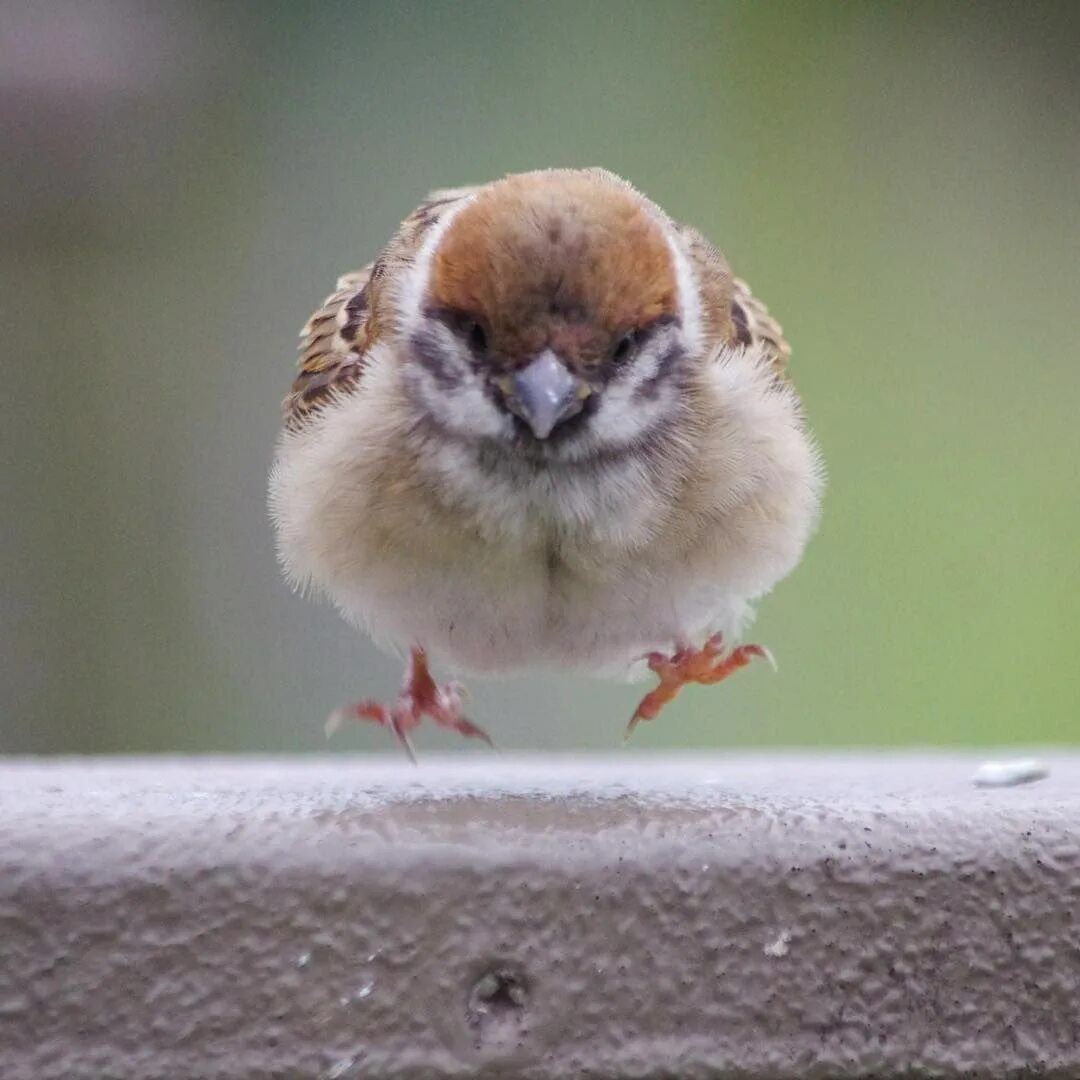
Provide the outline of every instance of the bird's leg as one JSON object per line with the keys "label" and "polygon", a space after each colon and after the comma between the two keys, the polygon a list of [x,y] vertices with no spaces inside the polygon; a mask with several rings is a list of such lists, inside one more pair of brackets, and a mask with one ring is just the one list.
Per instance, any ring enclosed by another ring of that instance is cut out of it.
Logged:
{"label": "bird's leg", "polygon": [[659,678],[659,685],[642,699],[628,725],[625,735],[627,739],[640,721],[654,719],[665,705],[674,699],[682,687],[690,683],[709,684],[719,682],[746,665],[754,658],[764,658],[775,668],[775,663],[770,652],[763,646],[752,644],[738,646],[722,657],[722,634],[717,633],[710,637],[699,650],[688,644],[680,644],[670,656],[655,651],[643,657]]}
{"label": "bird's leg", "polygon": [[426,655],[423,649],[414,646],[410,653],[400,694],[395,704],[390,707],[368,700],[356,702],[335,711],[327,721],[326,730],[328,736],[334,733],[345,720],[369,721],[388,728],[395,736],[414,765],[416,760],[409,733],[420,724],[423,717],[428,716],[437,724],[455,731],[466,737],[479,738],[490,746],[492,742],[486,733],[462,714],[464,688],[455,681],[442,686],[435,682],[428,668]]}

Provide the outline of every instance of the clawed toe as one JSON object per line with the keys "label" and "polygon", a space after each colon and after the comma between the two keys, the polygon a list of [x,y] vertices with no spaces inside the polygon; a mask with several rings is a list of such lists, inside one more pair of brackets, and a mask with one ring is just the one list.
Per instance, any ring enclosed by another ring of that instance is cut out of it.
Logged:
{"label": "clawed toe", "polygon": [[445,723],[437,719],[436,722],[453,730],[465,737],[476,738],[483,742],[494,750],[495,744],[485,730],[462,716],[449,722]]}
{"label": "clawed toe", "polygon": [[665,705],[675,698],[682,687],[690,683],[711,684],[721,681],[756,658],[765,659],[775,671],[776,663],[770,651],[763,646],[755,644],[740,645],[723,656],[723,636],[718,633],[708,638],[699,650],[685,644],[679,644],[670,656],[657,652],[651,652],[642,657],[659,679],[659,685],[643,697],[628,724],[624,737],[624,743],[641,721],[654,719]]}
{"label": "clawed toe", "polygon": [[452,730],[465,737],[476,738],[493,747],[493,742],[484,730],[461,714],[467,695],[461,683],[453,682],[441,686],[434,681],[427,666],[426,655],[422,649],[414,648],[411,652],[400,696],[392,709],[374,701],[363,701],[335,710],[325,723],[326,736],[330,737],[347,721],[362,721],[374,723],[391,731],[403,748],[409,760],[415,764],[417,760],[409,734],[427,715],[438,725]]}
{"label": "clawed toe", "polygon": [[326,721],[324,728],[327,738],[337,732],[346,721],[364,721],[373,723],[386,728],[393,733],[410,761],[416,765],[417,760],[408,732],[420,723],[420,716],[413,711],[403,697],[392,710],[378,703],[367,701],[358,702],[335,710]]}
{"label": "clawed toe", "polygon": [[754,657],[764,659],[774,672],[778,672],[778,665],[772,652],[765,646],[754,644],[741,647],[748,655]]}

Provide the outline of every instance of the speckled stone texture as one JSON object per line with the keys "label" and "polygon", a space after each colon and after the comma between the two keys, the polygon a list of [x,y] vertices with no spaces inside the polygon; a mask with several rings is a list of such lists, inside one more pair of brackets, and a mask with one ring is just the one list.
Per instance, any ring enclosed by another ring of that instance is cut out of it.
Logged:
{"label": "speckled stone texture", "polygon": [[478,754],[411,767],[382,759],[10,761],[0,766],[0,1078],[110,1078],[615,1078],[1080,1077],[1080,757],[1049,753],[1050,777],[1023,788],[975,789],[975,757],[621,757],[528,760]]}

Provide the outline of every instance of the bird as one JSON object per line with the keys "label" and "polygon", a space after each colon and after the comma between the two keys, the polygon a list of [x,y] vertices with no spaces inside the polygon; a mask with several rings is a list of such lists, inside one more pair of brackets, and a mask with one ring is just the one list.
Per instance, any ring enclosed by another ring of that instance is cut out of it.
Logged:
{"label": "bird", "polygon": [[323,596],[379,645],[406,658],[401,693],[390,705],[364,698],[332,713],[327,732],[352,719],[388,728],[413,761],[412,733],[425,717],[466,737],[492,741],[466,714],[463,684],[437,682],[430,668],[438,661],[457,675],[507,676],[532,670],[575,671],[613,678],[658,677],[626,726],[653,720],[687,683],[717,683],[756,658],[773,659],[761,644],[737,644],[757,602],[797,565],[819,519],[825,469],[788,369],[791,351],[780,326],[704,234],[678,222],[626,180],[602,168],[552,168],[507,175],[486,184],[433,191],[403,222],[374,262],[346,275],[301,330],[299,367],[287,397],[269,481],[269,505],[283,574],[294,587]]}

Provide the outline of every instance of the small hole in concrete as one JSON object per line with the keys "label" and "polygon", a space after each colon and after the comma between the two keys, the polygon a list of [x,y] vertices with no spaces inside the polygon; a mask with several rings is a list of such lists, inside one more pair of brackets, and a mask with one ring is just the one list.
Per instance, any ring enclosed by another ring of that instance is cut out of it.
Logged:
{"label": "small hole in concrete", "polygon": [[508,967],[495,967],[489,969],[473,982],[469,989],[466,1005],[466,1021],[476,1032],[478,1042],[489,1041],[501,1042],[518,1037],[523,1025],[529,999],[527,981],[521,972]]}

